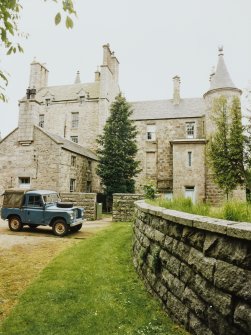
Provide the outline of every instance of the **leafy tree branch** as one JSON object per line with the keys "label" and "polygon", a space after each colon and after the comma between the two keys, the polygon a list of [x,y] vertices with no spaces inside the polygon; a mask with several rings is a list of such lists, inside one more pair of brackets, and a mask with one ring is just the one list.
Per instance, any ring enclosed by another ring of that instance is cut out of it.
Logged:
{"label": "leafy tree branch", "polygon": [[[22,52],[24,51],[22,47],[19,42],[16,42],[17,39],[22,38],[27,38],[29,34],[20,33],[19,26],[20,15],[23,8],[20,0],[0,0],[0,49],[8,55],[14,54],[18,52]],[[62,20],[62,13],[66,14],[65,15],[65,25],[67,29],[73,28],[73,23],[72,16],[76,16],[76,12],[74,8],[73,0],[49,0],[54,2],[59,3],[61,9],[55,16],[54,22],[57,26]],[[8,74],[4,70],[0,69],[0,101],[6,101],[5,89],[8,84]],[[48,0],[44,0],[42,1],[47,2]]]}

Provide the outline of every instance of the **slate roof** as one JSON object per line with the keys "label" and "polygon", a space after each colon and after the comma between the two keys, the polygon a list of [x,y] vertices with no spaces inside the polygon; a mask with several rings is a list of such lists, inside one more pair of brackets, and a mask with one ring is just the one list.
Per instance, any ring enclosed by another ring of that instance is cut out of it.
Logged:
{"label": "slate roof", "polygon": [[47,132],[39,127],[35,127],[37,128],[52,139],[54,141],[58,144],[61,144],[63,149],[73,152],[94,160],[98,160],[98,158],[95,153],[88,149],[87,149],[80,145],[67,139],[57,135]]}
{"label": "slate roof", "polygon": [[210,90],[221,88],[236,88],[230,76],[226,66],[225,63],[223,55],[223,48],[219,49],[219,55],[217,67],[214,75],[212,75],[211,80],[210,86]]}
{"label": "slate roof", "polygon": [[100,86],[99,82],[95,82],[91,83],[80,83],[68,85],[53,86],[45,87],[37,91],[36,98],[39,102],[44,100],[46,95],[50,96],[51,95],[54,99],[55,101],[68,100],[74,100],[78,98],[80,90],[81,91],[82,90],[89,93],[89,98],[93,99],[94,98],[98,98],[99,96],[99,86]]}
{"label": "slate roof", "polygon": [[172,99],[168,100],[145,101],[135,102],[130,103],[132,107],[133,111],[132,120],[141,120],[164,119],[172,119],[181,118],[200,117],[205,115],[206,106],[203,98],[188,98],[186,99],[181,99],[180,104],[174,105]]}

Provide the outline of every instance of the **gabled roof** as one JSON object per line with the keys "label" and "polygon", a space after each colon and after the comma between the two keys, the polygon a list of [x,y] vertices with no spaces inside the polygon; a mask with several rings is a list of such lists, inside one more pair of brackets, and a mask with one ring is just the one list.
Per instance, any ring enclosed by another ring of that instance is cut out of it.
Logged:
{"label": "gabled roof", "polygon": [[211,75],[211,78],[210,89],[208,90],[212,90],[220,88],[236,88],[230,76],[226,66],[225,63],[223,55],[223,47],[220,47],[219,50],[219,55],[217,67],[215,73]]}
{"label": "gabled roof", "polygon": [[100,85],[98,81],[96,82],[90,83],[86,83],[84,84],[80,83],[68,85],[53,86],[45,87],[39,90],[36,94],[36,99],[39,101],[44,101],[46,95],[50,94],[56,102],[57,101],[74,100],[78,98],[79,94],[79,92],[83,91],[89,93],[89,98],[92,99],[99,98],[99,87]]}
{"label": "gabled roof", "polygon": [[61,147],[66,150],[70,151],[74,153],[79,154],[88,158],[90,158],[97,161],[98,159],[97,155],[93,152],[91,150],[87,149],[80,145],[67,139],[57,135],[47,132],[43,129],[39,127],[35,126],[38,129],[46,135],[50,137],[52,140],[58,144],[61,144]]}
{"label": "gabled roof", "polygon": [[206,106],[203,98],[188,98],[186,99],[182,99],[178,105],[174,105],[172,99],[168,100],[145,101],[135,102],[130,103],[132,107],[133,111],[132,120],[141,120],[164,119],[189,118],[198,117],[202,117],[205,113]]}

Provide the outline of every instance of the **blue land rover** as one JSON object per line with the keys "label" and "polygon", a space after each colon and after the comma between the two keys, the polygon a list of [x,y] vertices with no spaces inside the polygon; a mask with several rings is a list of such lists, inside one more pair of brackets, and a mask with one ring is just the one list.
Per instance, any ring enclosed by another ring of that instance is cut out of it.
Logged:
{"label": "blue land rover", "polygon": [[37,190],[27,191],[18,189],[18,190],[11,189],[4,192],[3,206],[1,210],[1,218],[8,221],[10,230],[15,231],[21,231],[24,225],[28,225],[32,230],[40,225],[45,226],[51,226],[54,234],[61,237],[66,235],[70,231],[77,232],[82,226],[84,215],[84,208],[73,207],[73,204],[61,202],[57,193],[53,191],[43,190]]}

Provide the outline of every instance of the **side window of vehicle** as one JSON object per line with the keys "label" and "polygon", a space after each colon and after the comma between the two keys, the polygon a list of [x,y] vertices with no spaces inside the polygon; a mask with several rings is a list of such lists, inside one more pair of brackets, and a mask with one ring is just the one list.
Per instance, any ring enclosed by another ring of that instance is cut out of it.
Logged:
{"label": "side window of vehicle", "polygon": [[42,200],[40,195],[30,195],[28,201],[28,206],[37,207],[41,207],[42,205]]}

